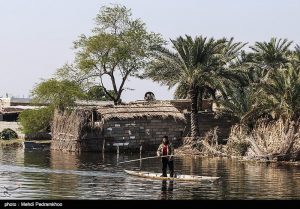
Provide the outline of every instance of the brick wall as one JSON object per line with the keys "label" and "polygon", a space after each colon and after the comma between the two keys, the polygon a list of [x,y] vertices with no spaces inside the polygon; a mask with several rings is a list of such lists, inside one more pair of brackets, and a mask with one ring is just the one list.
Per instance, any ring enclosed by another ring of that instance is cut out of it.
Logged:
{"label": "brick wall", "polygon": [[[190,132],[190,113],[185,113],[187,124],[182,121],[176,121],[170,118],[166,119],[145,119],[111,120],[105,121],[101,130],[90,130],[86,133],[82,133],[82,138],[66,137],[66,136],[59,139],[53,139],[51,145],[51,149],[55,149],[67,151],[74,151],[78,152],[83,151],[89,151],[102,152],[103,144],[105,145],[105,151],[116,151],[117,147],[121,150],[126,150],[132,152],[138,152],[141,145],[142,145],[144,151],[151,151],[156,150],[164,135],[168,135],[172,143],[176,146],[180,145],[181,143],[182,136],[187,136]],[[220,140],[228,138],[231,126],[235,123],[234,119],[228,116],[224,116],[217,118],[215,113],[211,112],[203,112],[199,114],[199,126],[201,135],[215,127],[219,127],[218,134]]]}
{"label": "brick wall", "polygon": [[[186,124],[182,121],[176,121],[173,119],[139,119],[131,120],[111,120],[104,123],[104,128],[103,133],[106,140],[106,144],[110,147],[117,146],[117,143],[119,143],[120,148],[127,149],[139,149],[140,145],[142,145],[143,149],[154,150],[161,142],[163,136],[166,134],[175,146],[179,143],[183,133]],[[121,146],[124,144],[126,146]]]}

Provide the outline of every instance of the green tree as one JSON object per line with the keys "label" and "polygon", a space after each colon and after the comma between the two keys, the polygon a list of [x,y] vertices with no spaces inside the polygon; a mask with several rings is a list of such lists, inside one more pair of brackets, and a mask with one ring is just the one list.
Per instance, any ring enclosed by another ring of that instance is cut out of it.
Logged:
{"label": "green tree", "polygon": [[252,58],[253,67],[257,70],[255,71],[261,71],[259,73],[262,79],[263,79],[275,70],[279,68],[284,67],[289,63],[289,59],[291,52],[289,48],[293,42],[286,39],[283,39],[271,38],[269,42],[257,42],[253,45],[255,46],[250,46],[250,48],[253,51]]}
{"label": "green tree", "polygon": [[86,94],[83,91],[79,85],[72,81],[64,80],[60,81],[53,79],[43,81],[36,85],[32,92],[33,100],[33,104],[41,106],[42,105],[46,106],[39,109],[29,110],[25,110],[21,112],[18,119],[22,126],[24,134],[39,132],[49,132],[55,109],[61,112],[63,112],[66,108],[74,106],[77,99],[81,99],[86,98]]}
{"label": "green tree", "polygon": [[287,119],[296,120],[299,118],[300,114],[300,65],[296,63],[290,63],[284,68],[280,68],[275,71],[267,80],[260,85],[257,94],[257,99],[260,104],[260,108],[263,108],[264,111],[269,114],[275,119],[282,118],[285,120]]}
{"label": "green tree", "polygon": [[175,50],[175,52],[163,47],[159,48],[156,59],[151,62],[145,72],[144,76],[162,84],[171,87],[177,86],[177,94],[186,95],[191,99],[191,137],[195,139],[199,136],[198,119],[197,115],[198,109],[198,102],[199,93],[202,100],[204,90],[214,90],[221,88],[221,87],[225,80],[232,79],[238,75],[231,71],[228,67],[234,60],[237,56],[239,51],[244,45],[240,43],[234,43],[232,38],[228,41],[225,39],[216,40],[212,38],[208,39],[201,36],[194,39],[187,35],[185,38],[181,37],[171,41]]}
{"label": "green tree", "polygon": [[50,107],[44,107],[39,109],[27,110],[22,111],[19,116],[18,120],[22,126],[22,132],[26,134],[40,132],[50,132],[51,122],[53,118],[54,110],[52,106],[48,106]]}
{"label": "green tree", "polygon": [[256,88],[253,86],[247,86],[245,87],[232,85],[227,88],[226,94],[229,95],[225,98],[223,97],[217,101],[221,107],[220,112],[216,112],[221,115],[224,114],[233,116],[238,119],[239,123],[247,125],[250,130],[254,127],[255,122],[260,118],[266,116],[265,108],[261,102],[259,96],[256,92]]}
{"label": "green tree", "polygon": [[300,46],[298,45],[296,45],[293,58],[292,62],[296,62],[299,66],[300,64]]}
{"label": "green tree", "polygon": [[[91,36],[81,35],[80,39],[74,43],[76,51],[76,57],[74,65],[70,65],[61,70],[59,74],[68,77],[75,75],[80,75],[80,79],[93,81],[95,85],[100,85],[103,89],[106,95],[118,105],[121,101],[121,97],[122,93],[125,89],[125,84],[130,76],[139,77],[141,71],[151,59],[153,55],[153,49],[165,43],[160,35],[147,31],[144,23],[139,19],[133,19],[131,11],[124,6],[118,5],[113,6],[103,6],[96,18],[96,26],[93,30]],[[108,90],[109,86],[114,93]]]}
{"label": "green tree", "polygon": [[32,92],[33,100],[34,103],[43,104],[51,106],[55,109],[57,109],[62,112],[64,111],[66,107],[71,107],[75,105],[75,100],[85,98],[85,95],[83,91],[79,85],[72,81],[65,80],[59,81],[54,79],[50,79],[44,81],[40,83],[34,88]]}
{"label": "green tree", "polygon": [[[87,90],[86,97],[88,100],[105,101],[110,101],[110,99],[105,92],[102,86],[93,86]],[[108,90],[111,95],[114,95],[114,91],[110,90]]]}

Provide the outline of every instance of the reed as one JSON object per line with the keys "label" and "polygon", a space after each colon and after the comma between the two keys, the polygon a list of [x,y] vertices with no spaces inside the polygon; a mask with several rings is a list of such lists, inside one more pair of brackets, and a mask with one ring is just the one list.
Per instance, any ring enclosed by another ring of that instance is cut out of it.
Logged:
{"label": "reed", "polygon": [[230,155],[247,156],[248,158],[252,158],[270,160],[298,160],[300,156],[300,125],[299,121],[296,121],[280,119],[276,121],[259,120],[251,131],[246,127],[242,125],[236,125],[232,127],[231,132],[227,146],[227,151]]}

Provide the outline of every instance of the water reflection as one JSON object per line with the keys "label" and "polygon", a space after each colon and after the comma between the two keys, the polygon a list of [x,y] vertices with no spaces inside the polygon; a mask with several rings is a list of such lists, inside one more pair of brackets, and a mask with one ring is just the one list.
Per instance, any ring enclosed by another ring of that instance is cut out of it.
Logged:
{"label": "water reflection", "polygon": [[242,162],[234,159],[216,158],[186,157],[175,158],[175,173],[182,174],[221,176],[220,181],[214,184],[201,182],[183,182],[154,180],[130,176],[123,172],[123,169],[148,171],[153,172],[161,172],[161,159],[152,159],[132,162],[127,164],[116,164],[118,162],[147,157],[146,155],[117,153],[110,154],[96,153],[84,153],[78,154],[47,150],[25,150],[20,148],[0,149],[0,199],[7,199],[131,199],[300,199],[300,166]]}
{"label": "water reflection", "polygon": [[161,189],[162,193],[161,192],[161,197],[160,199],[164,200],[168,200],[173,199],[173,193],[174,185],[174,181],[170,181],[162,180],[162,185]]}

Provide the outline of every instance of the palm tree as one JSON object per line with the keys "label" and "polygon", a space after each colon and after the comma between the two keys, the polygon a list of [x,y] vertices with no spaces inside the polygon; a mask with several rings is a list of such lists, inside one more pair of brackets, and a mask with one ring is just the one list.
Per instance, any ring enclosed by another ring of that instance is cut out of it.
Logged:
{"label": "palm tree", "polygon": [[[216,89],[215,89],[210,86],[204,85],[206,86],[200,87],[199,88],[199,89],[197,97],[198,111],[201,110],[199,111],[203,110],[202,107],[202,101],[203,99],[212,98],[213,100],[217,100],[216,95]],[[188,99],[190,98],[189,91],[189,86],[185,83],[181,83],[177,85],[177,86],[174,93],[174,98],[177,99]]]}
{"label": "palm tree", "polygon": [[296,45],[294,53],[295,55],[295,61],[299,63],[297,64],[300,64],[300,46],[298,45]]}
{"label": "palm tree", "polygon": [[250,113],[252,112],[254,103],[255,103],[254,89],[250,86],[246,87],[236,86],[231,86],[227,88],[227,95],[229,95],[226,99],[222,99],[218,101],[222,107],[221,115],[222,114],[228,114],[234,116],[238,118],[240,122],[242,122],[250,117]]}
{"label": "palm tree", "polygon": [[290,52],[289,48],[293,42],[286,39],[281,39],[271,38],[269,42],[256,42],[254,45],[249,48],[253,50],[252,59],[253,66],[257,69],[255,70],[261,71],[262,78],[264,78],[275,69],[277,69],[281,67],[285,67],[288,62],[289,64],[289,58]]}
{"label": "palm tree", "polygon": [[298,53],[296,54],[300,54],[300,46],[297,44],[295,48],[295,51]]}
{"label": "palm tree", "polygon": [[288,119],[297,120],[300,115],[300,67],[298,63],[292,62],[285,68],[281,68],[276,70],[274,74],[265,82],[260,85],[260,91],[257,92],[258,97],[263,107],[265,112],[269,113],[274,119],[278,119],[280,117],[284,119]]}
{"label": "palm tree", "polygon": [[215,40],[214,38],[198,37],[192,38],[186,35],[185,37],[180,37],[175,40],[171,40],[175,52],[172,51],[166,48],[161,48],[157,49],[157,54],[156,59],[153,60],[145,71],[144,76],[169,87],[170,88],[177,86],[176,94],[187,97],[191,99],[191,136],[194,140],[199,136],[198,119],[198,98],[202,99],[204,92],[210,90],[221,88],[222,80],[224,78],[232,78],[235,74],[229,71],[229,65],[236,57],[238,52],[244,45],[240,43],[234,43],[232,39],[228,40],[224,39]]}

